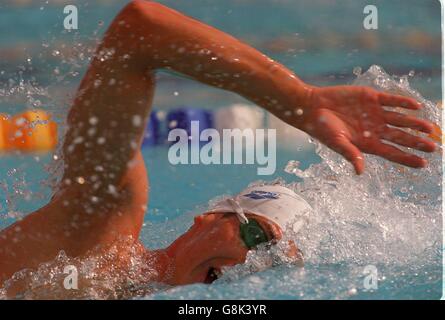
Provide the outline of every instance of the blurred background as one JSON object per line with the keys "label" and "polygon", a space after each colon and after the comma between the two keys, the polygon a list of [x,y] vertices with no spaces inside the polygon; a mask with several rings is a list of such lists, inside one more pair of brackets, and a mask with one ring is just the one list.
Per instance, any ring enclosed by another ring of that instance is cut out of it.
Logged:
{"label": "blurred background", "polygon": [[[342,84],[350,82],[353,76],[352,70],[356,67],[366,69],[373,64],[381,65],[388,73],[402,75],[415,71],[413,83],[425,96],[436,100],[440,98],[441,50],[440,1],[431,0],[409,0],[373,1],[379,11],[379,30],[365,30],[363,26],[363,9],[369,2],[358,0],[230,0],[221,1],[205,0],[177,1],[165,0],[160,2],[220,29],[237,37],[292,69],[307,82],[320,85]],[[115,15],[129,1],[119,0],[100,1],[18,0],[3,0],[0,4],[0,82],[3,87],[20,72],[25,80],[35,79],[40,86],[49,86],[56,91],[72,94],[72,87],[78,84],[97,41]],[[186,80],[164,76],[159,87],[157,105],[169,107],[179,103],[191,103],[213,108],[225,104],[233,95],[198,87],[200,99],[196,99],[197,93],[185,90],[176,96],[172,93],[189,82]],[[79,10],[79,30],[75,32],[63,31],[63,7],[67,4],[75,4]],[[202,99],[219,92],[221,99],[214,99],[211,107]],[[161,84],[168,81],[167,86]]]}

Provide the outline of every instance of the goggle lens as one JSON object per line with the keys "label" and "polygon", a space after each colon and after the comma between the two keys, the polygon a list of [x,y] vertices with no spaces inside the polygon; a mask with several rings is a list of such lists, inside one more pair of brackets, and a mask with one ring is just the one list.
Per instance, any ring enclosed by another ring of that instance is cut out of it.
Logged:
{"label": "goggle lens", "polygon": [[265,231],[257,221],[253,219],[249,219],[247,223],[240,225],[240,232],[241,238],[245,244],[248,249],[252,249],[260,244],[268,242],[269,240]]}

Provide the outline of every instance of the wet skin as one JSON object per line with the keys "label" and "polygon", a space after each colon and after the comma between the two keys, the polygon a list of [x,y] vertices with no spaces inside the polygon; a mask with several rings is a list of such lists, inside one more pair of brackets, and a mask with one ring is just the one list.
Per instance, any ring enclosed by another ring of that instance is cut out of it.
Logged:
{"label": "wet skin", "polygon": [[[430,134],[434,126],[429,122],[394,111],[385,111],[383,106],[417,109],[422,107],[413,99],[378,92],[370,88],[349,86],[317,87],[305,84],[292,71],[229,35],[154,2],[132,1],[116,17],[106,33],[88,70],[81,83],[67,118],[68,126],[63,148],[64,174],[58,189],[48,205],[0,232],[0,284],[11,277],[14,273],[25,268],[35,269],[40,263],[52,260],[62,249],[71,257],[86,257],[94,247],[104,253],[123,237],[134,239],[133,244],[149,264],[154,261],[158,274],[151,280],[165,282],[173,285],[206,281],[209,269],[244,262],[247,251],[240,241],[236,218],[217,214],[197,218],[193,227],[165,250],[149,251],[138,240],[148,202],[149,185],[145,165],[139,149],[155,91],[154,73],[161,69],[171,69],[201,82],[239,94],[274,114],[284,121],[306,132],[349,160],[359,175],[365,169],[362,152],[375,154],[404,165],[420,168],[427,164],[424,159],[385,143],[386,141],[428,152],[435,151],[435,143],[394,127],[408,128]],[[127,266],[131,257],[130,250],[124,247],[113,265]],[[142,125],[134,125],[136,119],[142,119]]]}
{"label": "wet skin", "polygon": [[[212,282],[208,280],[209,272],[213,270],[219,272],[223,266],[231,266],[245,262],[246,256],[249,250],[241,239],[240,232],[240,222],[235,214],[214,213],[196,216],[193,226],[183,235],[176,240],[166,251],[169,256],[172,260],[172,263],[179,272],[173,272],[168,282],[175,284],[186,284],[200,282]],[[264,218],[257,216],[247,215],[248,218],[255,219],[266,233],[269,240],[273,242],[280,240],[282,236],[282,231],[278,226]]]}

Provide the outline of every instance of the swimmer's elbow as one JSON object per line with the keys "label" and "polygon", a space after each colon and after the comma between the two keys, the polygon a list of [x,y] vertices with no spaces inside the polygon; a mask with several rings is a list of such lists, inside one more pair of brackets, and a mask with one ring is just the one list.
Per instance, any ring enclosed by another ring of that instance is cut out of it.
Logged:
{"label": "swimmer's elbow", "polygon": [[152,1],[140,0],[133,0],[128,3],[122,10],[119,15],[119,18],[124,19],[128,17],[131,19],[137,18],[135,19],[144,19],[144,25],[148,22],[154,22],[166,12],[166,7],[158,3]]}

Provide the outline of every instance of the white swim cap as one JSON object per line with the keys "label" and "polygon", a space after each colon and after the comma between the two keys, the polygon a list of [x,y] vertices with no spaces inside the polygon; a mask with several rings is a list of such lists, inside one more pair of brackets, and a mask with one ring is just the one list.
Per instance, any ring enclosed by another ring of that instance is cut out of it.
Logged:
{"label": "white swim cap", "polygon": [[289,227],[296,233],[306,224],[309,215],[312,210],[311,206],[301,197],[288,188],[280,185],[264,185],[266,186],[251,187],[244,190],[233,198],[225,199],[215,204],[208,213],[215,212],[236,213],[242,223],[247,223],[246,213],[264,217],[274,222],[284,231]]}

